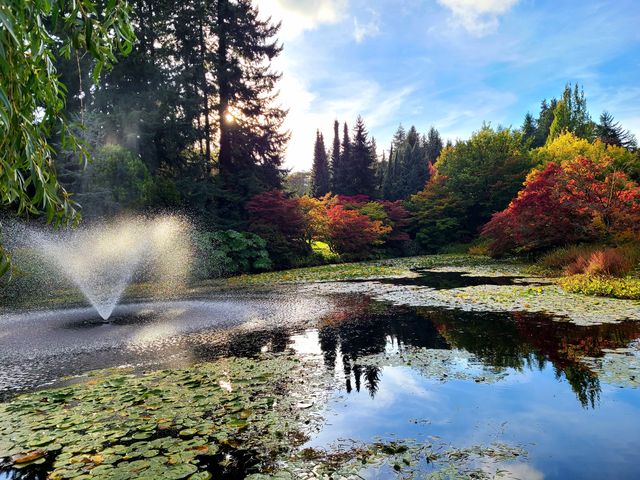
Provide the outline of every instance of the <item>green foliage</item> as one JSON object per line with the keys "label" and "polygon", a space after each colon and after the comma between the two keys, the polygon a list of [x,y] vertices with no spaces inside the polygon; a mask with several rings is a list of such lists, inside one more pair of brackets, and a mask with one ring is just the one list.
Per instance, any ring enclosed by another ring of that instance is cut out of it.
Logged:
{"label": "green foliage", "polygon": [[311,179],[311,172],[305,171],[300,172],[293,172],[288,175],[285,180],[284,188],[286,192],[292,195],[297,197],[301,197],[308,194],[310,189]]}
{"label": "green foliage", "polygon": [[196,246],[198,253],[198,258],[195,270],[196,276],[200,278],[208,278],[261,271],[271,269],[272,263],[266,248],[267,244],[265,240],[253,233],[243,233],[231,230],[226,231],[198,233],[196,237]]}
{"label": "green foliage", "polygon": [[312,241],[312,248],[313,252],[321,257],[327,263],[334,263],[340,260],[340,256],[337,254],[331,251],[330,246],[326,242],[318,241]]}
{"label": "green foliage", "polygon": [[632,277],[620,278],[616,278],[594,275],[583,274],[581,275],[574,275],[560,279],[558,282],[561,287],[569,292],[595,296],[610,297],[622,299],[627,299],[640,300],[640,279]]}
{"label": "green foliage", "polygon": [[342,146],[338,156],[336,152],[337,144],[337,122],[334,126],[334,142],[332,154],[331,188],[333,193],[343,195],[364,195],[373,196],[376,192],[376,176],[375,169],[378,155],[375,151],[375,142],[369,138],[363,119],[359,116],[353,131],[353,139],[350,138],[348,127],[346,123],[344,124]]}
{"label": "green foliage", "polygon": [[477,234],[479,227],[491,218],[492,214],[506,207],[520,188],[532,165],[527,151],[523,148],[521,133],[508,130],[495,130],[486,125],[466,141],[460,141],[453,147],[448,147],[444,149],[435,165],[436,175],[430,179],[423,191],[411,197],[409,207],[415,218],[416,238],[428,252],[454,241],[458,242],[471,240]]}
{"label": "green foliage", "polygon": [[66,87],[58,79],[55,63],[58,56],[70,56],[71,51],[87,50],[93,59],[93,80],[97,81],[102,70],[116,61],[116,53],[129,53],[134,38],[128,16],[128,4],[121,0],[110,1],[103,8],[88,0],[68,2],[5,0],[0,7],[0,200],[3,205],[15,207],[19,214],[26,213],[34,215],[45,213],[48,221],[61,221],[75,216],[74,205],[66,191],[59,185],[52,163],[54,151],[48,140],[55,135],[59,136],[63,144],[84,157],[86,152],[73,133],[63,114],[66,97]]}

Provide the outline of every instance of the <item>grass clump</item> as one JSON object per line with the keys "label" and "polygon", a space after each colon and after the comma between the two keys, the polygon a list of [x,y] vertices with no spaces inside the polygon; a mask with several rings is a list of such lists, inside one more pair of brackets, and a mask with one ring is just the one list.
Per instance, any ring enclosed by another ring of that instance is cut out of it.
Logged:
{"label": "grass clump", "polygon": [[634,245],[629,245],[618,247],[606,247],[595,245],[576,245],[556,249],[546,254],[539,259],[538,264],[542,269],[552,274],[560,273],[566,276],[586,274],[591,275],[619,277],[623,277],[631,273],[638,264],[640,257],[640,249]]}

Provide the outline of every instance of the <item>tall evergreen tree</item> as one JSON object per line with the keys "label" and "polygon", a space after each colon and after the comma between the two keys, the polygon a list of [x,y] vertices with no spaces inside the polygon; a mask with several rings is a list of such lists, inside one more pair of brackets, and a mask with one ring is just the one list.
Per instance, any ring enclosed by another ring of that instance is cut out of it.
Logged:
{"label": "tall evergreen tree", "polygon": [[352,178],[351,180],[352,171],[351,166],[352,146],[347,123],[345,122],[343,126],[343,135],[341,148],[341,152],[339,158],[338,168],[335,168],[333,173],[334,183],[334,188],[333,193],[336,194],[349,195],[352,189],[351,186]]}
{"label": "tall evergreen tree", "polygon": [[349,166],[348,170],[348,187],[345,193],[348,195],[360,195],[375,196],[375,188],[374,155],[368,138],[368,134],[363,118],[359,116],[354,127]]}
{"label": "tall evergreen tree", "polygon": [[624,130],[623,128],[614,118],[609,112],[605,111],[600,116],[600,120],[595,129],[596,138],[606,144],[624,147],[629,149],[634,148],[637,146],[635,138],[628,130]]}
{"label": "tall evergreen tree", "polygon": [[335,193],[338,187],[337,182],[340,173],[335,172],[341,172],[341,162],[340,164],[341,156],[340,147],[339,128],[339,124],[338,120],[334,120],[334,132],[332,149],[331,158],[331,190]]}
{"label": "tall evergreen tree", "polygon": [[382,195],[384,199],[389,200],[393,199],[395,195],[395,187],[394,183],[395,179],[395,173],[394,169],[395,163],[395,155],[393,143],[392,142],[390,149],[386,172],[384,177],[382,189]]}
{"label": "tall evergreen tree", "polygon": [[316,134],[316,139],[314,149],[314,156],[311,177],[311,195],[318,198],[323,196],[330,191],[330,180],[328,160],[322,133],[318,130]]}
{"label": "tall evergreen tree", "polygon": [[545,144],[549,135],[551,124],[553,123],[554,117],[553,113],[557,105],[557,99],[552,99],[549,104],[546,99],[541,102],[540,112],[536,124],[536,131],[534,140],[531,146],[533,148],[541,147]]}
{"label": "tall evergreen tree", "polygon": [[[182,205],[199,214],[211,216],[216,202],[221,211],[217,218],[231,226],[242,221],[244,203],[255,193],[281,186],[284,171],[281,166],[282,153],[289,135],[280,128],[286,112],[275,106],[275,87],[280,75],[271,70],[270,63],[282,50],[275,39],[279,26],[261,18],[250,0],[192,0],[176,3],[153,0],[137,0],[130,3],[138,40],[131,55],[109,72],[97,88],[89,90],[89,82],[77,82],[83,102],[69,102],[69,108],[74,108],[99,125],[101,134],[98,142],[119,144],[141,157],[158,185],[174,196],[180,193]],[[80,58],[80,62],[70,62],[66,76],[84,78],[93,66]],[[80,65],[83,75],[77,76],[76,63]]]}
{"label": "tall evergreen tree", "polygon": [[521,129],[522,133],[523,141],[526,145],[527,143],[531,144],[535,141],[536,133],[536,122],[533,116],[528,112],[525,116],[523,124]]}
{"label": "tall evergreen tree", "polygon": [[376,162],[375,168],[376,186],[376,196],[379,197],[384,198],[384,184],[387,173],[388,167],[388,161],[386,156],[386,152],[383,151],[382,157],[380,161]]}
{"label": "tall evergreen tree", "polygon": [[423,188],[428,176],[428,163],[426,157],[426,152],[424,148],[424,144],[420,142],[420,137],[415,126],[411,126],[402,145],[398,146],[398,153],[401,154],[401,163],[402,173],[400,181],[401,186],[400,190],[397,194],[399,198],[405,198],[409,195],[415,193]]}
{"label": "tall evergreen tree", "polygon": [[443,142],[439,132],[436,128],[430,127],[429,131],[427,135],[426,146],[426,155],[428,163],[434,164],[440,155],[443,148]]}
{"label": "tall evergreen tree", "polygon": [[283,153],[289,134],[281,130],[286,111],[273,105],[276,95],[275,86],[281,75],[271,70],[270,62],[281,53],[282,48],[275,39],[280,27],[258,17],[258,12],[250,0],[218,0],[207,5],[215,5],[213,31],[217,39],[216,54],[212,63],[212,69],[216,79],[218,94],[216,109],[219,133],[218,168],[225,194],[220,197],[220,204],[227,213],[223,217],[241,220],[245,201],[255,193],[281,187],[284,171],[281,167]]}

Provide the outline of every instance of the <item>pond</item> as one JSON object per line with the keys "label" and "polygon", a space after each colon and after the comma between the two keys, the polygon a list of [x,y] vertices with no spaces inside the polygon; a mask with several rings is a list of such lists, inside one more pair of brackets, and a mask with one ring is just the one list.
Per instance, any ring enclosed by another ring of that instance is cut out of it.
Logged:
{"label": "pond", "polygon": [[[7,400],[19,392],[72,381],[65,376],[82,374],[93,369],[129,365],[141,370],[184,366],[231,356],[252,358],[271,353],[285,353],[300,358],[313,358],[331,381],[324,386],[325,392],[318,414],[321,418],[299,448],[338,452],[346,446],[406,440],[415,445],[430,445],[434,450],[463,449],[500,444],[518,450],[506,461],[496,454],[494,461],[473,460],[475,468],[489,476],[500,470],[507,478],[534,479],[599,478],[637,478],[639,469],[635,457],[640,447],[640,404],[638,346],[640,339],[640,323],[631,321],[584,326],[538,314],[486,312],[394,305],[354,294],[303,295],[293,287],[274,288],[272,294],[240,293],[165,303],[133,303],[120,307],[109,321],[98,320],[89,310],[81,308],[52,313],[7,314],[0,317],[0,392]],[[391,461],[362,468],[358,475],[364,478],[386,478],[404,474]],[[412,467],[423,473],[434,473],[441,465],[424,456]],[[0,479],[19,478],[14,470],[5,469]],[[230,478],[242,478],[245,472],[239,466]]]}

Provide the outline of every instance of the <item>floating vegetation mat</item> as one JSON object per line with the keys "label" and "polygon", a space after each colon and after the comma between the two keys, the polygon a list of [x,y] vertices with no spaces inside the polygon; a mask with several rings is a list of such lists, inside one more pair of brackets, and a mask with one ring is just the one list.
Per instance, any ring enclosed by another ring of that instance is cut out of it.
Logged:
{"label": "floating vegetation mat", "polygon": [[302,450],[285,464],[282,469],[274,474],[255,474],[248,476],[246,480],[256,480],[279,479],[283,480],[304,479],[352,479],[381,478],[446,480],[453,479],[486,480],[498,478],[518,478],[511,475],[510,468],[526,458],[526,451],[520,448],[498,443],[487,446],[473,446],[462,448],[457,448],[427,441],[423,442],[408,439],[400,441],[386,441],[380,440],[367,444],[348,442],[330,450],[307,448]]}
{"label": "floating vegetation mat", "polygon": [[[591,325],[605,323],[614,323],[626,320],[640,320],[640,301],[593,297],[564,292],[558,285],[523,286],[519,285],[500,286],[496,285],[482,285],[470,287],[439,290],[422,286],[411,286],[386,284],[371,280],[364,282],[326,283],[303,286],[302,291],[331,294],[346,293],[367,295],[377,300],[402,305],[455,309],[470,311],[512,312],[517,311],[548,314],[554,317],[567,320],[579,325]],[[478,272],[469,271],[470,275]]]}
{"label": "floating vegetation mat", "polygon": [[[270,478],[292,479],[321,478],[341,479],[360,478],[456,478],[490,478],[514,461],[524,460],[525,452],[519,448],[501,444],[455,448],[439,440],[376,439],[368,443],[347,442],[327,449],[304,447],[310,435],[322,425],[325,405],[332,391],[334,379],[325,373],[318,358],[283,355],[266,355],[256,359],[227,358],[185,369],[167,370],[138,374],[122,369],[112,369],[91,373],[84,383],[19,396],[9,403],[0,404],[0,477],[12,479],[177,479],[246,478],[255,480]],[[458,363],[461,356],[441,358],[444,353],[434,352],[435,356],[414,354],[402,359],[416,368],[428,369],[427,364]],[[445,378],[451,374],[451,369],[436,365],[436,374]],[[389,363],[390,359],[370,357],[371,362]]]}
{"label": "floating vegetation mat", "polygon": [[614,386],[626,388],[640,388],[640,342],[636,340],[628,348],[610,349],[603,350],[604,355],[599,358],[584,358],[583,361],[603,381]]}
{"label": "floating vegetation mat", "polygon": [[17,479],[16,470],[24,471],[23,478],[48,478],[159,479],[206,479],[234,472],[233,478],[242,478],[249,472],[269,472],[276,458],[286,456],[306,439],[302,426],[310,427],[314,416],[313,392],[325,391],[321,370],[307,361],[283,356],[273,356],[257,360],[231,358],[180,370],[165,370],[139,375],[113,370],[93,374],[86,383],[20,396],[0,406],[0,470],[11,470]]}

